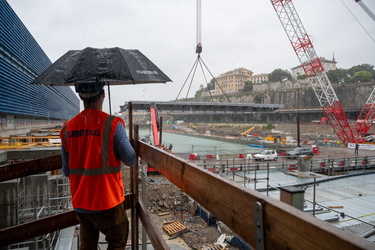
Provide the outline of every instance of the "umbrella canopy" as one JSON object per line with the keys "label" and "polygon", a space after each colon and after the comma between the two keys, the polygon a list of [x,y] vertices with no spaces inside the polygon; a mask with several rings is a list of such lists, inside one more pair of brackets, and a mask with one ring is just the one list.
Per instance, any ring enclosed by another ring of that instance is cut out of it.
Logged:
{"label": "umbrella canopy", "polygon": [[111,85],[133,84],[152,83],[164,83],[172,80],[167,76],[153,63],[144,55],[140,51],[135,49],[127,50],[116,47],[114,48],[104,48],[100,49],[88,47],[82,50],[70,50],[60,58],[35,79],[31,84],[59,85],[62,86],[73,86],[77,83],[95,83],[99,81]]}

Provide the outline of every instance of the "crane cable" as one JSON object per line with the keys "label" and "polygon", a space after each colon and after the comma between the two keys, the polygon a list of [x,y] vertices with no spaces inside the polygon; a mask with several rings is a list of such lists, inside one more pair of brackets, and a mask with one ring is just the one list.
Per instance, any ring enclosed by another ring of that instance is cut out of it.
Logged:
{"label": "crane cable", "polygon": [[369,8],[360,0],[355,0],[355,2],[357,2],[368,15],[375,21],[375,16]]}
{"label": "crane cable", "polygon": [[217,81],[201,58],[200,53],[202,52],[201,33],[201,0],[197,0],[196,3],[196,9],[197,13],[196,18],[196,32],[197,44],[196,48],[197,58],[192,67],[186,79],[175,100],[177,101],[182,91],[192,72],[193,72],[192,78],[191,78],[187,93],[185,98],[187,99],[196,71],[199,62],[199,64],[201,69],[206,83],[207,84],[207,88],[211,98],[211,101],[213,101],[213,98],[210,90],[208,84],[207,80],[206,75],[203,68],[202,63],[213,79],[214,81],[214,86],[215,88],[215,84],[219,87],[222,92],[227,99],[230,104],[230,100],[220,85]]}
{"label": "crane cable", "polygon": [[375,40],[367,30],[358,19],[350,9],[344,2],[343,0],[340,0],[341,2],[350,13],[353,17],[363,29],[374,43],[375,43]]}

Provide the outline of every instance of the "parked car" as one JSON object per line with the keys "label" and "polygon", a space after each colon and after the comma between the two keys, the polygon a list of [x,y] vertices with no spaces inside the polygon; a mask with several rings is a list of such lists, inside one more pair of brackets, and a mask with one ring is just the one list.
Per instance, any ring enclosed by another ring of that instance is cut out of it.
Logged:
{"label": "parked car", "polygon": [[300,156],[313,156],[313,150],[309,148],[299,147],[297,147],[290,151],[285,152],[288,159],[293,158],[298,158]]}
{"label": "parked car", "polygon": [[268,149],[264,150],[259,153],[254,155],[253,157],[255,160],[259,160],[263,161],[268,160],[274,160],[276,161],[278,156],[277,152],[274,150],[273,150]]}

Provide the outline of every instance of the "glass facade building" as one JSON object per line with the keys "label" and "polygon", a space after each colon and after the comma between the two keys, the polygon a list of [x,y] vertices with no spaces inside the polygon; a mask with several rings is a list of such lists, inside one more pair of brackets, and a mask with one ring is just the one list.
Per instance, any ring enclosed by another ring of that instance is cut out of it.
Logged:
{"label": "glass facade building", "polygon": [[27,29],[7,2],[6,0],[0,0],[0,128],[8,127],[27,126],[36,121],[49,120],[67,120],[79,113],[80,107],[80,101],[76,95],[70,87],[62,86],[57,86],[35,85],[29,83],[51,65],[51,62],[47,56]]}

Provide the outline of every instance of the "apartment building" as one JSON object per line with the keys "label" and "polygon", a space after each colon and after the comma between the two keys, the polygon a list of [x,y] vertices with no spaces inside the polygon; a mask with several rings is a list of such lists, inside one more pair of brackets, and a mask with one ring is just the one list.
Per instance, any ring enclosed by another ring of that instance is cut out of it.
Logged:
{"label": "apartment building", "polygon": [[218,84],[215,84],[215,94],[219,94],[226,93],[236,92],[244,88],[245,83],[246,81],[250,81],[251,76],[254,75],[252,71],[245,68],[239,68],[232,70],[222,74],[220,76],[216,77],[216,80]]}
{"label": "apartment building", "polygon": [[267,73],[263,73],[261,74],[257,74],[250,77],[250,81],[254,84],[260,84],[265,83],[269,81],[268,76],[268,74]]}

